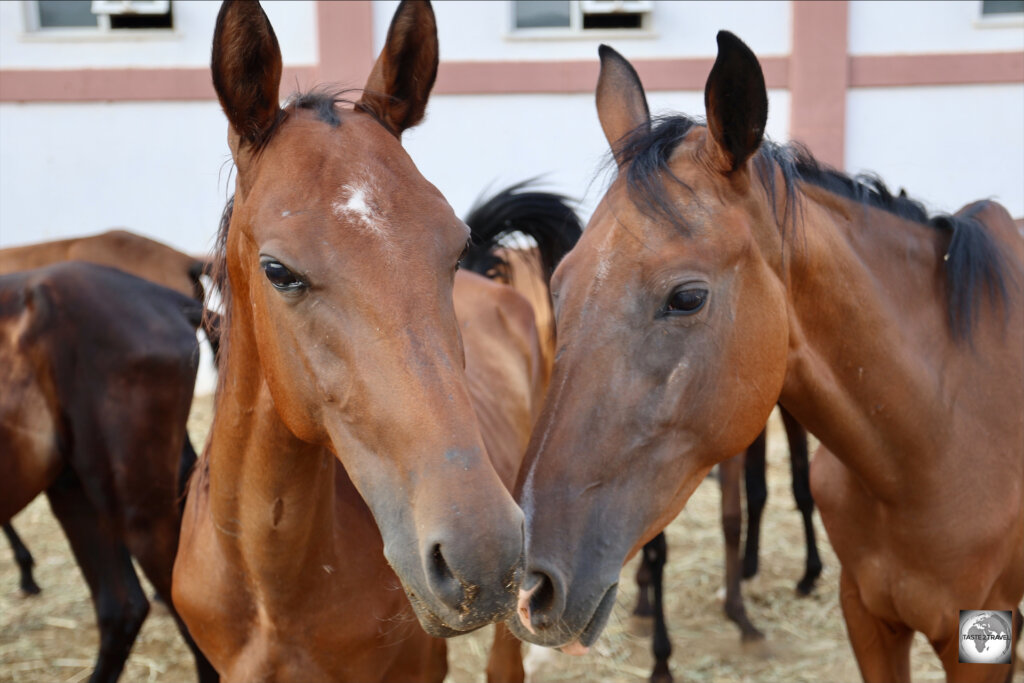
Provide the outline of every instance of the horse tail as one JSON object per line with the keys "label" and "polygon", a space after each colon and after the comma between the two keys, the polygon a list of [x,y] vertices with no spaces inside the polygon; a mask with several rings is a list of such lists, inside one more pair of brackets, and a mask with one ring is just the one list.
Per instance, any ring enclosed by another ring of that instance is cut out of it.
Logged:
{"label": "horse tail", "polygon": [[581,236],[583,227],[568,199],[564,196],[530,188],[536,179],[530,179],[508,187],[487,200],[478,200],[465,220],[471,231],[471,241],[463,261],[464,268],[507,283],[528,300],[533,310],[541,347],[543,385],[550,379],[557,340],[550,287],[552,273],[563,256],[571,250]]}
{"label": "horse tail", "polygon": [[[575,245],[582,233],[583,226],[568,198],[558,194],[532,189],[538,178],[532,178],[505,188],[487,200],[478,199],[464,220],[471,230],[471,242],[463,263],[466,268],[490,277],[505,275],[505,279],[510,279],[507,259],[501,253],[517,249],[528,250],[535,247],[545,285],[549,285],[551,276],[560,259]],[[526,236],[528,241],[516,240],[516,233]]]}
{"label": "horse tail", "polygon": [[196,299],[204,303],[203,312],[200,322],[214,355],[214,366],[217,367],[217,361],[219,357],[221,329],[221,317],[206,304],[206,292],[200,276],[208,276],[218,292],[220,288],[217,279],[213,276],[214,264],[212,260],[195,258],[191,264],[188,271],[193,284]]}

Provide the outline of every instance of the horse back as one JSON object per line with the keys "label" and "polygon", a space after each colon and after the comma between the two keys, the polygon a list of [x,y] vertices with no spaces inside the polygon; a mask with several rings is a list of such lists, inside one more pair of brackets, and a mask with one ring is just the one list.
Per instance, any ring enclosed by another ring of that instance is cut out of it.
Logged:
{"label": "horse back", "polygon": [[202,299],[203,292],[198,277],[203,271],[204,262],[161,243],[137,234],[118,229],[95,235],[59,240],[0,250],[0,274],[43,267],[65,261],[76,260],[113,267],[158,284],[187,296]]}
{"label": "horse back", "polygon": [[466,271],[460,271],[456,278],[454,302],[465,349],[467,383],[474,408],[491,461],[503,482],[511,490],[527,445],[534,420],[540,408],[544,390],[543,356],[533,309],[526,299],[510,287]]}

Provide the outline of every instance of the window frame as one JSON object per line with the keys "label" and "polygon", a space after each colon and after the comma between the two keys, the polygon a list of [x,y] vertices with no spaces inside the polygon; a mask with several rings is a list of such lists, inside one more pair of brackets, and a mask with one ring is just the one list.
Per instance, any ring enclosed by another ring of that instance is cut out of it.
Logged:
{"label": "window frame", "polygon": [[651,2],[648,8],[642,12],[642,24],[640,28],[605,29],[583,29],[584,12],[582,0],[569,0],[569,27],[540,27],[518,28],[516,24],[516,0],[509,0],[506,4],[506,25],[505,38],[512,41],[527,40],[578,40],[644,38],[656,38],[657,34],[653,28],[653,22],[655,3]]}
{"label": "window frame", "polygon": [[1024,12],[1000,13],[985,14],[983,11],[984,7],[983,0],[977,0],[975,18],[973,23],[975,28],[1011,28],[1024,27]]}
{"label": "window frame", "polygon": [[[44,27],[40,25],[39,0],[22,0],[22,31],[20,37],[24,41],[35,42],[66,41],[71,42],[95,42],[166,39],[177,39],[181,37],[177,23],[172,20],[172,28],[111,28],[110,13],[94,13],[97,18],[97,26],[71,27]],[[168,12],[173,11],[173,0],[168,4]]]}

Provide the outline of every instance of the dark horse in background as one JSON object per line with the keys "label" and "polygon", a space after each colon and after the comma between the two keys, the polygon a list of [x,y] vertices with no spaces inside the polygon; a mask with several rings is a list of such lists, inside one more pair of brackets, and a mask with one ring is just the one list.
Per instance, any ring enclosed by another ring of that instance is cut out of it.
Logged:
{"label": "dark horse in background", "polygon": [[[1012,676],[1024,589],[1024,241],[1006,210],[994,201],[976,201],[952,215],[930,216],[919,203],[890,193],[878,180],[854,178],[822,166],[805,149],[764,140],[768,95],[758,60],[744,43],[724,30],[705,90],[706,124],[681,114],[652,119],[637,72],[616,51],[602,46],[597,113],[619,170],[577,245],[556,269],[551,288],[558,300],[559,350],[544,408],[535,428],[516,492],[526,517],[526,567],[514,632],[530,642],[580,653],[595,642],[608,619],[623,563],[674,518],[712,467],[751,444],[778,402],[822,442],[811,468],[811,490],[841,567],[839,595],[854,655],[865,681],[909,681],[910,647],[916,631],[925,635],[951,681],[1006,681]],[[989,653],[1008,659],[983,665],[960,662],[959,609],[1014,611],[1014,641]]]}
{"label": "dark horse in background", "polygon": [[[172,566],[178,543],[184,452],[194,459],[185,431],[198,362],[197,331],[203,308],[195,299],[111,268],[78,261],[0,276],[0,412],[0,521],[6,522],[41,492],[45,492],[88,584],[96,611],[101,643],[91,683],[116,681],[149,608],[131,561],[134,557],[161,597],[170,598]],[[216,674],[194,644],[168,601],[168,606],[196,659],[200,681],[216,681]]]}
{"label": "dark horse in background", "polygon": [[[741,579],[750,579],[758,573],[759,563],[761,520],[768,496],[766,462],[767,427],[765,428],[743,454],[719,463],[718,474],[722,498],[722,524],[725,549],[725,589],[724,610],[727,617],[739,627],[743,641],[759,640],[765,636],[748,618],[741,589]],[[663,594],[663,572],[667,563],[668,547],[666,536],[664,530],[644,545],[636,575],[638,598],[633,614],[639,618],[650,618],[652,622],[654,664],[650,680],[654,683],[669,683],[673,680],[668,663],[672,650],[664,615]],[[803,521],[806,549],[805,572],[796,585],[797,593],[805,596],[811,593],[822,570],[813,522],[814,502],[810,489],[807,431],[780,405],[780,413],[788,438],[793,496]],[[747,520],[744,553],[740,553],[742,530],[741,476],[744,480],[747,503]]]}
{"label": "dark horse in background", "polygon": [[[195,258],[149,238],[121,229],[116,229],[97,234],[0,249],[0,275],[42,267],[57,263],[74,260],[109,266],[137,276],[203,302],[206,293],[200,277],[209,272],[210,265],[207,260]],[[37,594],[41,591],[32,574],[33,557],[16,532],[10,521],[1,527],[12,548],[20,573],[20,588],[27,595]],[[202,321],[202,326],[215,357],[219,346],[219,315],[208,311]],[[181,476],[187,476],[197,457],[186,434],[181,464]]]}

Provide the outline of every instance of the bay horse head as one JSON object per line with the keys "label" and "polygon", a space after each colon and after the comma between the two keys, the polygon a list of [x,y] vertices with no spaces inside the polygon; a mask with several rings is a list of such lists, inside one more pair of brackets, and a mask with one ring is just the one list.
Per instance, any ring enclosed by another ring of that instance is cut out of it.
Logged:
{"label": "bay horse head", "polygon": [[782,254],[773,201],[762,189],[755,160],[767,119],[767,96],[762,72],[752,52],[731,33],[718,34],[719,53],[706,85],[707,126],[685,117],[652,121],[640,79],[631,65],[615,51],[603,45],[596,99],[600,122],[619,170],[578,243],[557,268],[552,281],[559,343],[549,392],[522,468],[517,493],[526,515],[526,564],[518,618],[509,621],[519,638],[577,652],[597,639],[611,611],[622,564],[673,519],[715,463],[746,448],[760,432],[778,398],[786,371],[788,330],[785,291],[779,277],[779,263],[765,256]]}
{"label": "bay horse head", "polygon": [[212,54],[213,83],[229,124],[229,144],[238,173],[233,208],[222,232],[229,296],[228,342],[222,383],[231,382],[236,364],[249,364],[241,373],[259,373],[254,385],[269,393],[280,420],[296,440],[328,449],[336,456],[373,514],[383,539],[386,557],[401,580],[423,626],[433,635],[449,636],[493,621],[512,610],[522,547],[522,514],[488,461],[465,382],[463,348],[453,306],[453,279],[470,233],[438,190],[422,176],[400,143],[402,133],[422,120],[438,67],[438,46],[433,12],[428,2],[403,2],[396,11],[381,54],[359,99],[346,106],[340,96],[313,92],[278,106],[283,59],[273,30],[258,2],[225,2],[217,19]]}

